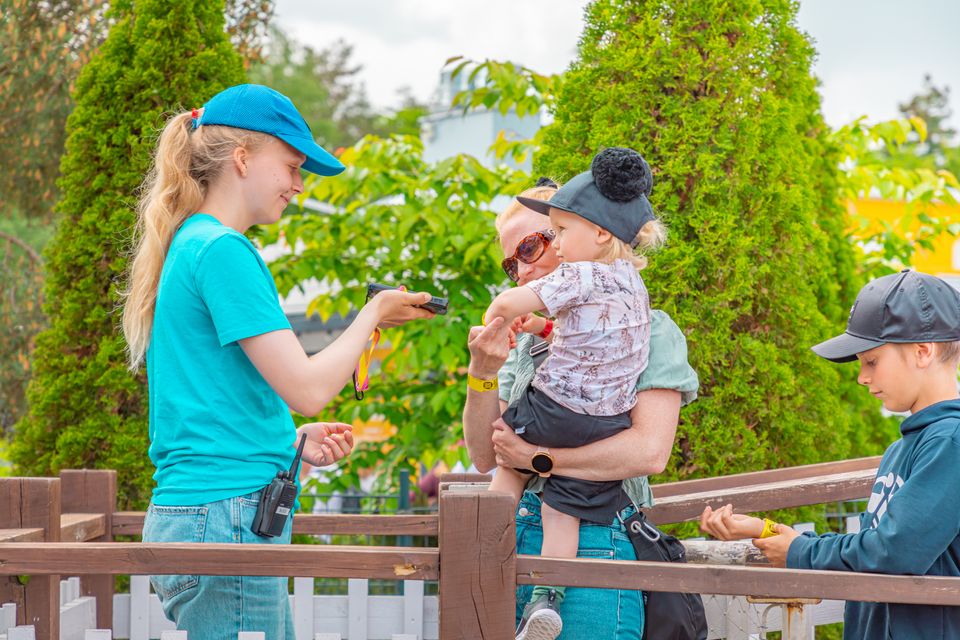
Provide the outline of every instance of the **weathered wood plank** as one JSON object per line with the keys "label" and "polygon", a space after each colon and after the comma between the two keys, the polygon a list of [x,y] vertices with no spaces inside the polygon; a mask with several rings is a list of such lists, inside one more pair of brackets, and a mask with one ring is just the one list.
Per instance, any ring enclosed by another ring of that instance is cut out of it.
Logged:
{"label": "weathered wood plank", "polygon": [[442,473],[439,477],[439,483],[488,483],[492,480],[492,476],[488,474],[476,473],[448,473]]}
{"label": "weathered wood plank", "polygon": [[[5,519],[1,521],[12,528],[25,529],[41,529],[44,541],[60,541],[60,480],[55,478],[0,478],[0,516]],[[46,575],[31,575],[24,585],[14,575],[0,579],[0,602],[13,602],[17,604],[18,624],[35,626],[37,640],[59,640],[59,622],[60,588],[58,575],[46,571]],[[7,574],[31,574],[31,571],[12,571]],[[22,543],[43,548],[43,542]],[[6,543],[14,547],[21,543]]]}
{"label": "weathered wood plank", "polygon": [[516,577],[514,499],[507,494],[491,492],[482,487],[469,491],[445,491],[440,494],[439,544],[441,549],[439,594],[440,602],[440,637],[446,640],[465,639],[498,639],[513,637]]}
{"label": "weathered wood plank", "polygon": [[655,524],[674,523],[697,519],[707,504],[715,508],[731,502],[739,513],[745,513],[820,504],[824,503],[865,498],[869,495],[874,482],[875,470],[866,469],[798,480],[790,480],[667,497],[657,501],[656,506],[646,511],[648,519]]}
{"label": "weathered wood plank", "polygon": [[584,587],[641,589],[645,590],[778,597],[808,597],[877,602],[890,602],[960,606],[960,578],[901,576],[866,573],[802,570],[754,567],[710,566],[675,563],[544,558],[532,556],[519,556],[517,560],[518,584],[551,584]]}
{"label": "weathered wood plank", "polygon": [[[108,542],[113,540],[112,520],[117,504],[117,473],[113,470],[64,470],[60,472],[62,504],[64,513],[95,513],[102,514],[102,531],[87,530],[82,541]],[[81,591],[83,595],[95,597],[99,605],[97,609],[97,627],[102,628],[111,628],[113,620],[113,607],[114,577],[110,575],[87,575],[81,581]],[[77,538],[69,538],[62,533],[61,540],[81,540]]]}
{"label": "weathered wood plank", "polygon": [[881,456],[854,459],[806,465],[708,478],[650,485],[656,500],[672,496],[704,492],[751,485],[802,479],[847,472],[878,468]]}
{"label": "weathered wood plank", "polygon": [[[294,518],[293,533],[298,534],[323,535],[385,535],[436,536],[438,529],[438,518],[437,514],[367,515],[328,514],[297,514]],[[141,512],[122,511],[113,513],[113,535],[141,535],[145,513]]]}
{"label": "weathered wood plank", "polygon": [[436,580],[438,575],[438,550],[434,548],[286,545],[269,546],[252,544],[108,543],[14,543],[0,544],[0,574],[49,574],[55,572],[72,575],[109,574],[178,574],[276,576],[296,576]]}
{"label": "weathered wood plank", "polygon": [[61,515],[60,541],[82,542],[95,540],[103,536],[107,531],[107,515],[100,513],[70,513]]}
{"label": "weathered wood plank", "polygon": [[687,562],[693,564],[728,565],[759,566],[769,566],[769,560],[749,541],[722,541],[680,540],[685,549]]}
{"label": "weathered wood plank", "polygon": [[44,538],[44,529],[40,528],[20,528],[18,529],[0,529],[0,543],[7,542],[25,542],[42,541]]}

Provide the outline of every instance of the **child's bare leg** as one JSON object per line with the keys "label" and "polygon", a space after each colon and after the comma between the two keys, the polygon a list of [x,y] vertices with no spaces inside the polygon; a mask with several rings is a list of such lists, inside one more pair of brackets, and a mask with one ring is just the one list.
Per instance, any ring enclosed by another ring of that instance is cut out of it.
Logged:
{"label": "child's bare leg", "polygon": [[530,477],[530,474],[524,474],[512,468],[506,467],[498,467],[488,490],[509,493],[514,497],[515,504],[519,503],[526,485]]}
{"label": "child's bare leg", "polygon": [[543,502],[541,510],[543,534],[543,542],[541,555],[545,557],[570,558],[576,558],[579,545],[579,533],[580,519],[552,508],[547,504]]}

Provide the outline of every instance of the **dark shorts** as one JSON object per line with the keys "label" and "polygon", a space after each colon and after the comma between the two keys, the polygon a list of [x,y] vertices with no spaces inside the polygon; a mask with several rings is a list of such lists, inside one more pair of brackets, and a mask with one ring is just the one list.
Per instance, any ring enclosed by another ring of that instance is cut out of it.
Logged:
{"label": "dark shorts", "polygon": [[[632,426],[629,412],[614,416],[592,416],[575,412],[561,405],[530,385],[525,394],[503,414],[504,421],[525,441],[542,447],[579,447],[612,436]],[[608,525],[616,514],[630,502],[622,487],[622,481],[601,482],[551,475],[546,481],[542,498],[544,503],[559,511],[583,520]]]}

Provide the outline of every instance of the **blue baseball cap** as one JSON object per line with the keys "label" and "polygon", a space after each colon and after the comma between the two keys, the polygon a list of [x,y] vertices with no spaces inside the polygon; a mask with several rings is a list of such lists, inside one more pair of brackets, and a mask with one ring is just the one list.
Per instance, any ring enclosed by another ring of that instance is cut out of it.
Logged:
{"label": "blue baseball cap", "polygon": [[332,176],[340,173],[346,168],[339,160],[316,143],[309,127],[290,99],[269,87],[255,84],[242,84],[225,89],[206,102],[196,126],[221,125],[261,132],[274,136],[285,142],[308,157],[301,168],[312,173],[323,176]]}

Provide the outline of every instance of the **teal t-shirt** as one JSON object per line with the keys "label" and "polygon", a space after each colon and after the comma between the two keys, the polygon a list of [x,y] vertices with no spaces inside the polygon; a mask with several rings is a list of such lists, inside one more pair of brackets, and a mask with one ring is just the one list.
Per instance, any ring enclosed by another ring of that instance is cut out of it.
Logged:
{"label": "teal t-shirt", "polygon": [[267,485],[279,470],[289,468],[294,455],[295,428],[287,405],[258,372],[238,344],[238,340],[291,327],[279,304],[278,294],[270,272],[252,244],[242,234],[206,214],[196,214],[187,219],[174,236],[161,272],[150,344],[146,355],[149,392],[149,455],[156,468],[153,503],[164,506],[197,505],[248,494]]}

